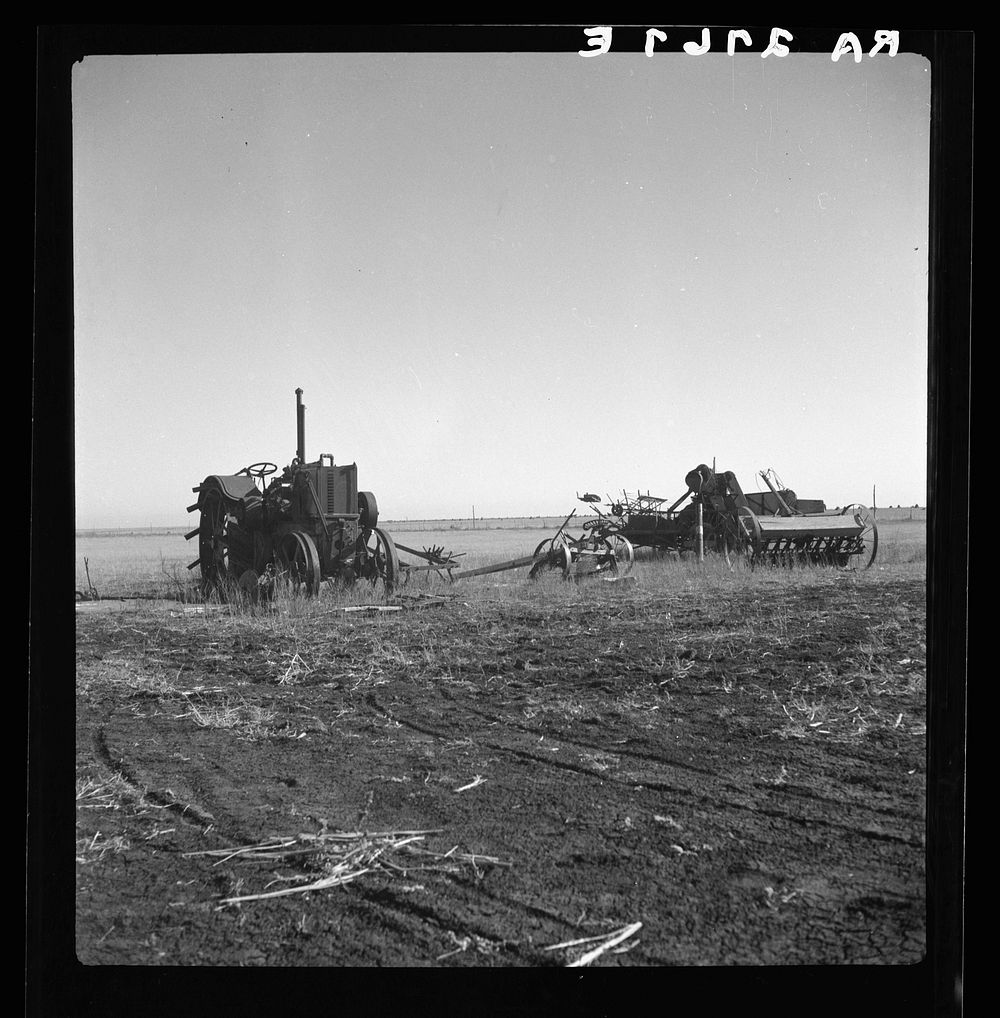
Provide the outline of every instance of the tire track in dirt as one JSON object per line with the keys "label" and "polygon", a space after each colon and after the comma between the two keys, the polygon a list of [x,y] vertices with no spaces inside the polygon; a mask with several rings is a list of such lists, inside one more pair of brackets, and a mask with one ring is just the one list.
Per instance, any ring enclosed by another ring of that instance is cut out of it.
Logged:
{"label": "tire track in dirt", "polygon": [[[727,808],[784,821],[799,827],[818,826],[876,840],[896,843],[921,848],[922,842],[898,835],[814,816],[802,816],[778,809],[764,807],[757,801],[744,801],[718,796],[710,796],[679,785],[644,779],[639,775],[632,775],[626,779],[602,772],[596,772],[584,767],[510,747],[483,742],[484,748],[503,752],[557,769],[570,771],[596,778],[602,783],[609,782],[629,788],[640,787],[685,798],[711,810],[718,810]],[[723,782],[720,787],[750,795],[753,790]]]}
{"label": "tire track in dirt", "polygon": [[[769,797],[779,794],[790,794],[828,806],[845,808],[844,802],[803,790],[777,789],[770,785],[745,786],[727,781],[716,771],[711,771],[654,755],[625,750],[609,750],[602,746],[578,742],[558,736],[550,736],[550,741],[577,748],[588,748],[614,756],[631,756],[717,779],[720,789],[746,796],[748,801],[718,796],[709,796],[680,784],[671,784],[658,780],[643,779],[641,775],[620,776],[489,740],[480,740],[482,749],[503,753],[556,769],[580,774],[603,783],[608,782],[631,788],[641,785],[645,789],[677,795],[713,809],[728,808],[785,821],[800,827],[818,826],[876,840],[918,847],[922,847],[922,841],[907,838],[900,835],[816,816],[802,816],[761,804],[759,792],[766,791]],[[443,733],[408,719],[400,718],[378,702],[372,694],[366,694],[366,702],[391,721],[439,740],[446,741],[454,737],[454,733]],[[882,809],[856,801],[851,806],[879,815],[890,815],[905,819],[905,813],[890,809]],[[517,728],[529,736],[538,732],[513,722],[508,727]],[[465,708],[482,716],[486,716],[472,708]]]}
{"label": "tire track in dirt", "polygon": [[[379,909],[379,921],[385,921],[385,913],[394,914],[404,920],[399,924],[404,934],[412,933],[405,920],[415,918],[440,930],[444,934],[455,934],[458,938],[473,937],[492,946],[492,950],[509,956],[512,964],[539,966],[550,962],[529,946],[508,938],[481,923],[470,922],[467,914],[463,916],[461,912],[445,911],[422,903],[410,896],[404,896],[390,887],[372,888],[357,886],[356,891],[357,895]],[[488,897],[502,905],[509,913],[512,902],[488,893],[484,895],[482,889],[477,889],[477,895]],[[537,910],[548,918],[553,918],[541,910]],[[482,948],[477,946],[478,952],[483,953]],[[459,907],[469,904],[463,901]]]}
{"label": "tire track in dirt", "polygon": [[[845,800],[823,795],[805,787],[786,784],[781,787],[781,794],[795,796],[835,808],[844,808]],[[855,803],[862,808],[874,813],[897,818],[904,821],[911,818],[905,810],[886,805],[876,806],[860,799]],[[772,788],[773,786],[757,782],[757,787],[766,788]]]}
{"label": "tire track in dirt", "polygon": [[[614,756],[631,756],[709,777],[717,777],[719,773],[657,755],[628,750],[610,750],[600,745],[581,742],[557,735],[549,737],[551,741],[581,749],[588,749]],[[480,744],[485,748],[530,759],[604,780],[617,780],[603,772],[557,761],[493,742],[484,741]],[[442,741],[447,741],[454,738],[454,733],[443,733],[405,718],[398,717],[381,705],[369,694],[366,699],[378,712],[395,723]],[[515,728],[528,735],[546,735],[517,723],[505,723],[507,728]],[[464,708],[483,717],[488,717],[472,708]],[[631,785],[635,782],[620,782]]]}
{"label": "tire track in dirt", "polygon": [[[411,935],[413,931],[405,925],[406,918],[415,917],[438,928],[444,933],[454,933],[457,937],[470,936],[494,945],[494,949],[509,956],[512,964],[561,968],[563,962],[542,949],[524,941],[524,937],[513,939],[481,921],[470,922],[468,910],[482,911],[484,901],[492,902],[501,913],[501,920],[520,932],[524,925],[517,917],[535,917],[554,927],[548,936],[554,941],[581,930],[578,922],[542,906],[499,893],[482,885],[476,885],[474,897],[453,902],[454,908],[447,911],[425,904],[388,886],[372,888],[359,884],[354,886],[356,895],[373,904],[401,917],[400,927],[403,933]],[[462,878],[444,874],[453,886],[465,890]],[[477,952],[483,953],[482,946],[477,944]],[[380,913],[380,922],[386,917]]]}
{"label": "tire track in dirt", "polygon": [[136,791],[142,801],[176,814],[185,822],[204,830],[215,825],[215,817],[194,804],[182,802],[163,792],[151,788],[143,783],[127,763],[123,754],[118,754],[117,759],[106,742],[105,726],[100,726],[94,734],[92,740],[93,746],[98,759]]}
{"label": "tire track in dirt", "polygon": [[[538,755],[506,745],[502,745],[491,741],[481,741],[480,746],[485,749],[503,753],[523,759],[594,778],[603,783],[608,781],[630,787],[634,786],[635,782],[622,780],[604,772]],[[407,728],[441,741],[447,741],[453,738],[453,734],[446,734],[405,719],[400,719],[385,711],[386,717]],[[714,776],[712,771],[702,773]],[[608,752],[598,747],[593,747],[603,752]],[[527,734],[531,734],[528,730],[522,729]],[[677,764],[680,768],[686,765]],[[646,787],[654,787],[647,784]]]}
{"label": "tire track in dirt", "polygon": [[[883,831],[873,830],[816,816],[800,816],[787,811],[762,805],[754,789],[734,784],[720,779],[720,788],[749,796],[751,801],[742,801],[728,797],[710,796],[690,788],[657,780],[644,779],[641,775],[619,776],[518,748],[483,739],[479,745],[484,749],[505,754],[555,769],[579,774],[595,779],[601,784],[610,783],[631,789],[638,787],[681,797],[712,811],[729,808],[756,816],[764,816],[804,828],[815,826],[844,832],[876,840],[921,847],[921,842]],[[388,718],[404,726],[443,741],[453,737],[411,721],[396,718],[390,711],[379,705],[379,710]],[[719,773],[691,767],[647,754],[646,758],[668,766],[691,770],[710,777],[719,778]],[[815,800],[843,807],[843,803],[817,796]],[[572,741],[551,737],[553,741],[573,745]],[[528,734],[535,734],[521,725],[513,725]],[[610,752],[600,747],[592,747],[604,752]],[[772,786],[766,786],[770,795]]]}
{"label": "tire track in dirt", "polygon": [[[604,745],[588,742],[558,734],[550,735],[549,733],[530,728],[516,721],[503,719],[503,723],[507,729],[515,728],[529,735],[542,735],[560,743],[582,749],[594,750],[615,757],[628,757],[658,763],[664,763],[669,767],[681,769],[708,777],[718,777],[718,771],[710,770],[652,753],[626,748],[609,749]],[[472,706],[462,704],[463,710],[486,719],[490,716]]]}
{"label": "tire track in dirt", "polygon": [[[108,744],[103,724],[93,734],[92,743],[96,757],[137,792],[141,802],[170,812],[190,827],[204,835],[210,834],[223,845],[234,846],[254,843],[255,837],[239,830],[223,829],[213,813],[194,802],[177,798],[169,788],[158,789],[146,784],[120,751],[115,751]],[[170,848],[162,847],[160,851],[171,852]]]}
{"label": "tire track in dirt", "polygon": [[[860,827],[855,824],[842,823],[815,816],[804,816],[774,808],[767,808],[755,802],[741,802],[730,799],[695,796],[701,803],[737,810],[748,811],[754,814],[784,821],[801,828],[818,827],[845,832],[852,835],[864,837],[872,840],[889,842],[914,847],[924,847],[920,839],[910,839],[901,835]],[[645,787],[656,787],[651,784]]]}

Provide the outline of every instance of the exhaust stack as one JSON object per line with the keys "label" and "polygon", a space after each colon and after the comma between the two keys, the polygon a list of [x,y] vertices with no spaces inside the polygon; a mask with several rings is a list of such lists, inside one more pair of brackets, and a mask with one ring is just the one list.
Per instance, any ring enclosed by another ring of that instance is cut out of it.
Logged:
{"label": "exhaust stack", "polygon": [[297,442],[296,457],[300,463],[305,463],[305,407],[302,403],[303,390],[300,388],[296,388],[297,418]]}

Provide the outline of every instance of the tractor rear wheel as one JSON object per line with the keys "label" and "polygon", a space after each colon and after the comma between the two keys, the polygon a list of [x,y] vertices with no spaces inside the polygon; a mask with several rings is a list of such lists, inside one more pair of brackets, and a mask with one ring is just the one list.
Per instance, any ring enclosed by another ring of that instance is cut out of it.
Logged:
{"label": "tractor rear wheel", "polygon": [[198,532],[199,542],[199,563],[202,580],[201,585],[203,594],[207,596],[215,590],[223,598],[237,582],[241,574],[254,564],[250,561],[246,561],[239,551],[241,544],[234,531],[235,523],[233,515],[235,507],[219,488],[210,488],[203,493],[201,501],[201,518]]}

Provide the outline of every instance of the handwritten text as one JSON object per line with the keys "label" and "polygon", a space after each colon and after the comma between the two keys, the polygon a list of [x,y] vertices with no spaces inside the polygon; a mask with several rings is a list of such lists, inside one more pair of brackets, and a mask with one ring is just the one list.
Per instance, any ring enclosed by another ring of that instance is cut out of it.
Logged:
{"label": "handwritten text", "polygon": [[[595,57],[609,52],[612,44],[613,26],[596,26],[583,29],[588,38],[587,49],[577,51],[581,57]],[[861,62],[863,58],[863,48],[859,38],[854,32],[845,32],[840,35],[831,53],[832,62],[838,62],[843,55],[852,54],[855,62]],[[785,43],[793,41],[793,35],[785,29],[775,27],[770,30],[768,44],[761,52],[761,58],[787,56],[791,50]],[[867,56],[872,57],[885,49],[891,58],[897,54],[899,45],[899,32],[895,30],[875,30],[874,43]],[[706,27],[701,30],[700,41],[690,40],[683,43],[683,51],[689,55],[698,57],[711,51],[711,30]],[[754,42],[746,29],[728,30],[726,52],[731,57],[737,52],[737,41],[748,50]],[[646,31],[644,52],[647,57],[653,56],[657,42],[664,43],[668,37],[664,30],[649,27]]]}

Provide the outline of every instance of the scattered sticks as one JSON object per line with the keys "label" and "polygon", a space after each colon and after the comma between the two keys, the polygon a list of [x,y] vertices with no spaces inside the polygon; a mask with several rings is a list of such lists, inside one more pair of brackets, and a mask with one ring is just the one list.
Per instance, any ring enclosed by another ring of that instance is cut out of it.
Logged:
{"label": "scattered sticks", "polygon": [[282,677],[277,680],[279,685],[288,684],[296,679],[301,675],[309,674],[312,670],[296,652],[293,656],[287,670]]}
{"label": "scattered sticks", "polygon": [[[479,874],[481,864],[500,866],[510,865],[490,856],[457,852],[457,845],[444,854],[415,846],[429,835],[441,832],[436,830],[402,830],[382,832],[326,832],[274,839],[260,844],[185,853],[185,857],[200,856],[218,856],[217,865],[235,860],[247,860],[272,862],[303,861],[321,869],[323,875],[312,880],[304,873],[278,879],[297,882],[294,886],[252,894],[230,896],[222,899],[221,906],[323,890],[342,885],[375,871],[405,875],[412,869],[453,869],[460,864],[470,865]],[[427,861],[424,865],[404,863],[408,854]]]}
{"label": "scattered sticks", "polygon": [[85,556],[84,561],[89,593],[89,597],[94,600],[99,600],[100,598],[98,593],[91,580],[89,570],[89,559]]}
{"label": "scattered sticks", "polygon": [[[597,941],[601,941],[598,945],[575,960],[568,963],[566,967],[581,967],[589,964],[601,955],[620,944],[631,939],[639,930],[643,926],[642,922],[635,922],[617,930],[606,934],[583,938],[554,945],[544,948],[547,951],[569,948]],[[622,951],[631,949],[631,945],[618,950]]]}

